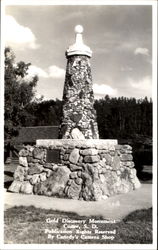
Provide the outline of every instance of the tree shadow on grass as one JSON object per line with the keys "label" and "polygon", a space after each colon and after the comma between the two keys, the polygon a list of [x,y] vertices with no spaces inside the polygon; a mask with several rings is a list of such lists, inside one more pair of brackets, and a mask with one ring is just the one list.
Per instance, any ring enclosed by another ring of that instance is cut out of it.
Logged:
{"label": "tree shadow on grass", "polygon": [[147,182],[145,181],[149,182],[152,182],[153,175],[151,174],[153,173],[141,172],[139,173],[137,173],[137,175],[140,181],[142,181]]}
{"label": "tree shadow on grass", "polygon": [[10,177],[13,177],[14,173],[15,172],[8,171],[4,171],[4,175],[6,175]]}
{"label": "tree shadow on grass", "polygon": [[5,182],[4,183],[4,188],[7,189],[9,188],[12,182],[13,181],[7,181]]}

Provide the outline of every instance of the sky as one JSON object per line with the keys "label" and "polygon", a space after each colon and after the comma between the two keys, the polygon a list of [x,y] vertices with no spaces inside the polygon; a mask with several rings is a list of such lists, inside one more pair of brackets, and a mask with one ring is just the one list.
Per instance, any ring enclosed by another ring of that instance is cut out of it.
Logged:
{"label": "sky", "polygon": [[5,30],[5,45],[12,48],[16,56],[16,61],[30,62],[29,75],[31,77],[36,74],[40,77],[36,88],[37,92],[37,97],[44,95],[44,100],[53,99],[62,99],[67,59],[66,60],[65,53],[66,49],[75,42],[75,35],[74,28],[78,23],[84,27],[83,38],[84,43],[91,48],[93,54],[90,60],[92,72],[94,94],[95,98],[102,98],[107,94],[112,97],[127,97],[144,98],[146,95],[149,99],[152,95],[152,7],[143,5],[125,5],[121,6],[117,5],[110,6],[102,5],[66,5],[62,6],[48,5],[41,6],[25,5],[18,5],[14,6],[6,6],[5,11],[5,20],[4,24]]}

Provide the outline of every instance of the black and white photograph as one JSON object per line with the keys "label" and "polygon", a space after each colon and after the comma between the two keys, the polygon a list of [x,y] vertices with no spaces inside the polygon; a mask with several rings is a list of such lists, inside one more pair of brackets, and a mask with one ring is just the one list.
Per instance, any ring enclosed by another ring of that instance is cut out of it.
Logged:
{"label": "black and white photograph", "polygon": [[2,183],[1,192],[2,198],[1,249],[127,249],[147,249],[156,250],[157,218],[157,142],[156,134],[157,122],[157,1],[153,0],[149,1],[124,0],[120,1],[81,1],[27,0],[29,1],[3,0],[1,8],[2,19],[1,74],[1,147],[1,177]]}

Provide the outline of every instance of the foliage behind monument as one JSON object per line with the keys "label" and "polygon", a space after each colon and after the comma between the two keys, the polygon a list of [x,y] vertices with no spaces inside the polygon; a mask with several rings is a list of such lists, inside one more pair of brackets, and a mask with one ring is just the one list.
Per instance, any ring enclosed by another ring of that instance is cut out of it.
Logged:
{"label": "foliage behind monument", "polygon": [[29,66],[31,65],[30,63],[26,63],[22,61],[15,63],[15,57],[14,52],[10,49],[12,48],[7,47],[5,50],[5,74],[4,78],[5,82],[5,96],[4,115],[5,125],[4,129],[5,133],[5,139],[7,142],[11,142],[12,138],[17,135],[18,129],[19,126],[23,126],[24,121],[28,119],[31,121],[31,116],[33,116],[29,113],[28,113],[26,108],[30,103],[33,99],[35,95],[35,87],[37,83],[38,79],[37,75],[31,78],[27,78],[28,70]]}
{"label": "foliage behind monument", "polygon": [[[58,100],[48,100],[40,102],[33,101],[35,94],[35,87],[38,80],[37,76],[31,79],[27,76],[29,63],[20,62],[15,65],[15,56],[13,52],[10,48],[6,48],[5,53],[5,140],[9,140],[18,133],[17,127],[42,126],[59,126],[61,122],[62,112],[62,101]],[[148,100],[146,97],[141,99],[130,98],[124,97],[112,98],[105,94],[105,97],[95,101],[94,106],[97,113],[97,121],[99,130],[100,138],[105,139],[111,139],[116,138],[121,139],[126,138],[131,139],[142,136],[152,137],[152,99]]]}

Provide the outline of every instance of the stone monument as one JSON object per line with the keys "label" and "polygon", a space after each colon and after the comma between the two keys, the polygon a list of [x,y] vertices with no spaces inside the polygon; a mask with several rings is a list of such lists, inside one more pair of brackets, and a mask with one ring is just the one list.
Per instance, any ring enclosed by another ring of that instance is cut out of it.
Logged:
{"label": "stone monument", "polygon": [[140,187],[140,183],[136,175],[132,154],[132,148],[128,145],[118,145],[117,140],[99,140],[98,129],[96,121],[96,113],[93,106],[94,102],[94,98],[92,86],[92,78],[89,60],[92,55],[91,49],[84,44],[82,38],[83,27],[79,25],[75,28],[76,34],[76,40],[75,44],[69,47],[66,52],[67,62],[67,66],[63,96],[63,115],[61,127],[61,139],[45,140],[37,140],[35,146],[26,145],[19,153],[19,164],[14,174],[14,180],[9,188],[10,192],[19,192],[29,194],[33,194],[69,198],[90,201],[95,201],[105,199],[113,195],[129,192]]}
{"label": "stone monument", "polygon": [[96,112],[94,108],[94,97],[92,85],[92,78],[89,58],[92,56],[92,52],[89,47],[84,44],[82,37],[83,28],[80,24],[75,27],[76,37],[76,42],[66,50],[67,64],[65,82],[63,96],[63,117],[61,127],[61,138],[66,139],[98,139],[99,137],[98,128],[96,120]]}

